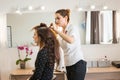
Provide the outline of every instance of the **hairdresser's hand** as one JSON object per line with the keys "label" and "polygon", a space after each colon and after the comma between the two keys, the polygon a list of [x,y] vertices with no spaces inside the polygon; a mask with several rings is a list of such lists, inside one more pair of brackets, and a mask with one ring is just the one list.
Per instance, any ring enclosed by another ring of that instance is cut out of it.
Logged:
{"label": "hairdresser's hand", "polygon": [[59,31],[59,29],[57,25],[52,23],[50,24],[50,28],[56,32],[57,34]]}

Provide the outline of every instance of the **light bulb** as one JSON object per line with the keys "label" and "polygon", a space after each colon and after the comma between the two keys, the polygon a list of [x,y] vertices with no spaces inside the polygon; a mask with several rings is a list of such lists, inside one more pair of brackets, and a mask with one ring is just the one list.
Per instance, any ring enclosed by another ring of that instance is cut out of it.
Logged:
{"label": "light bulb", "polygon": [[106,6],[103,7],[104,11],[105,10],[109,8]]}
{"label": "light bulb", "polygon": [[91,5],[90,7],[92,10],[95,9],[95,5]]}
{"label": "light bulb", "polygon": [[31,6],[28,7],[29,10],[33,10],[33,7]]}

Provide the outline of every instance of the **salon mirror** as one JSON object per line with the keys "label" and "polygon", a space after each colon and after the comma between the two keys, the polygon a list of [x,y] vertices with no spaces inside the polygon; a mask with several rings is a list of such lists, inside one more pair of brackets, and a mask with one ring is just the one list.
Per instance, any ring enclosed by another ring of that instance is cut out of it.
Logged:
{"label": "salon mirror", "polygon": [[[90,20],[92,20],[90,16],[92,14],[93,14],[92,17],[97,18],[93,16],[96,15],[94,12],[92,13],[89,11],[82,11],[78,12],[73,11],[72,13],[71,11],[70,21],[72,24],[79,28],[79,30],[81,38],[81,44],[85,45],[88,44],[113,44],[113,30],[115,31],[114,34],[115,34],[114,36],[116,40],[115,44],[116,42],[117,44],[120,40],[120,28],[119,30],[120,24],[118,23],[120,19],[120,15],[119,11],[115,11],[114,17],[113,16],[113,11],[99,11],[99,16],[97,16],[98,20],[96,20],[96,19],[92,21],[93,23],[91,24],[90,24]],[[37,13],[33,12],[35,13],[23,13],[22,15],[16,14],[7,14],[7,21],[8,31],[10,35],[8,35],[9,37],[9,46],[12,47],[16,47],[18,45],[25,44],[32,45],[34,42],[32,36],[33,38],[33,32],[31,30],[35,25],[39,25],[39,23],[44,22],[48,24],[46,25],[50,25],[51,22],[54,22],[54,12],[41,12]],[[92,38],[95,42],[96,38],[95,38],[96,36],[98,40],[99,38],[99,43],[91,43],[91,34],[92,36]],[[97,30],[99,30],[99,37],[98,39],[98,34],[93,34],[94,33],[92,32],[97,33]],[[95,27],[95,26],[96,25],[99,25],[99,27]],[[98,24],[98,22],[95,22],[99,20],[99,22]],[[94,26],[92,28],[91,30],[91,26]],[[111,27],[113,26],[115,26],[115,28]],[[118,17],[115,18],[115,16],[116,16]],[[114,21],[113,20],[114,18]],[[114,22],[114,25],[113,24]],[[98,28],[100,29],[97,29]]]}

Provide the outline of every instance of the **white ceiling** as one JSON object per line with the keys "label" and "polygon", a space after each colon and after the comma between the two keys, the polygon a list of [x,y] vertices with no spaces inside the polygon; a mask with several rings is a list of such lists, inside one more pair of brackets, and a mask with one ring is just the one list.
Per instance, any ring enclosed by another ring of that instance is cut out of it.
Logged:
{"label": "white ceiling", "polygon": [[34,7],[41,7],[39,6],[44,5],[45,7],[45,11],[56,11],[57,9],[66,8],[71,8],[69,9],[74,10],[78,8],[76,7],[81,7],[86,10],[89,10],[90,5],[94,5],[96,6],[96,10],[101,10],[104,5],[108,6],[108,10],[109,9],[119,10],[120,8],[120,0],[0,0],[0,12],[7,13],[9,13],[15,11],[15,9],[19,8],[23,9],[21,8],[25,8],[30,5]]}

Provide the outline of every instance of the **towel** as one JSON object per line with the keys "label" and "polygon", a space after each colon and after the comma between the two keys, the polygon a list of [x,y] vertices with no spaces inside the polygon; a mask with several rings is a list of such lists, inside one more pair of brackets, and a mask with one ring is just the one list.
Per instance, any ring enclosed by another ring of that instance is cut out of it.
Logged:
{"label": "towel", "polygon": [[59,71],[66,72],[65,64],[64,57],[64,53],[61,47],[60,46],[59,52],[60,50],[60,58],[59,63],[60,64],[56,65],[56,70]]}

